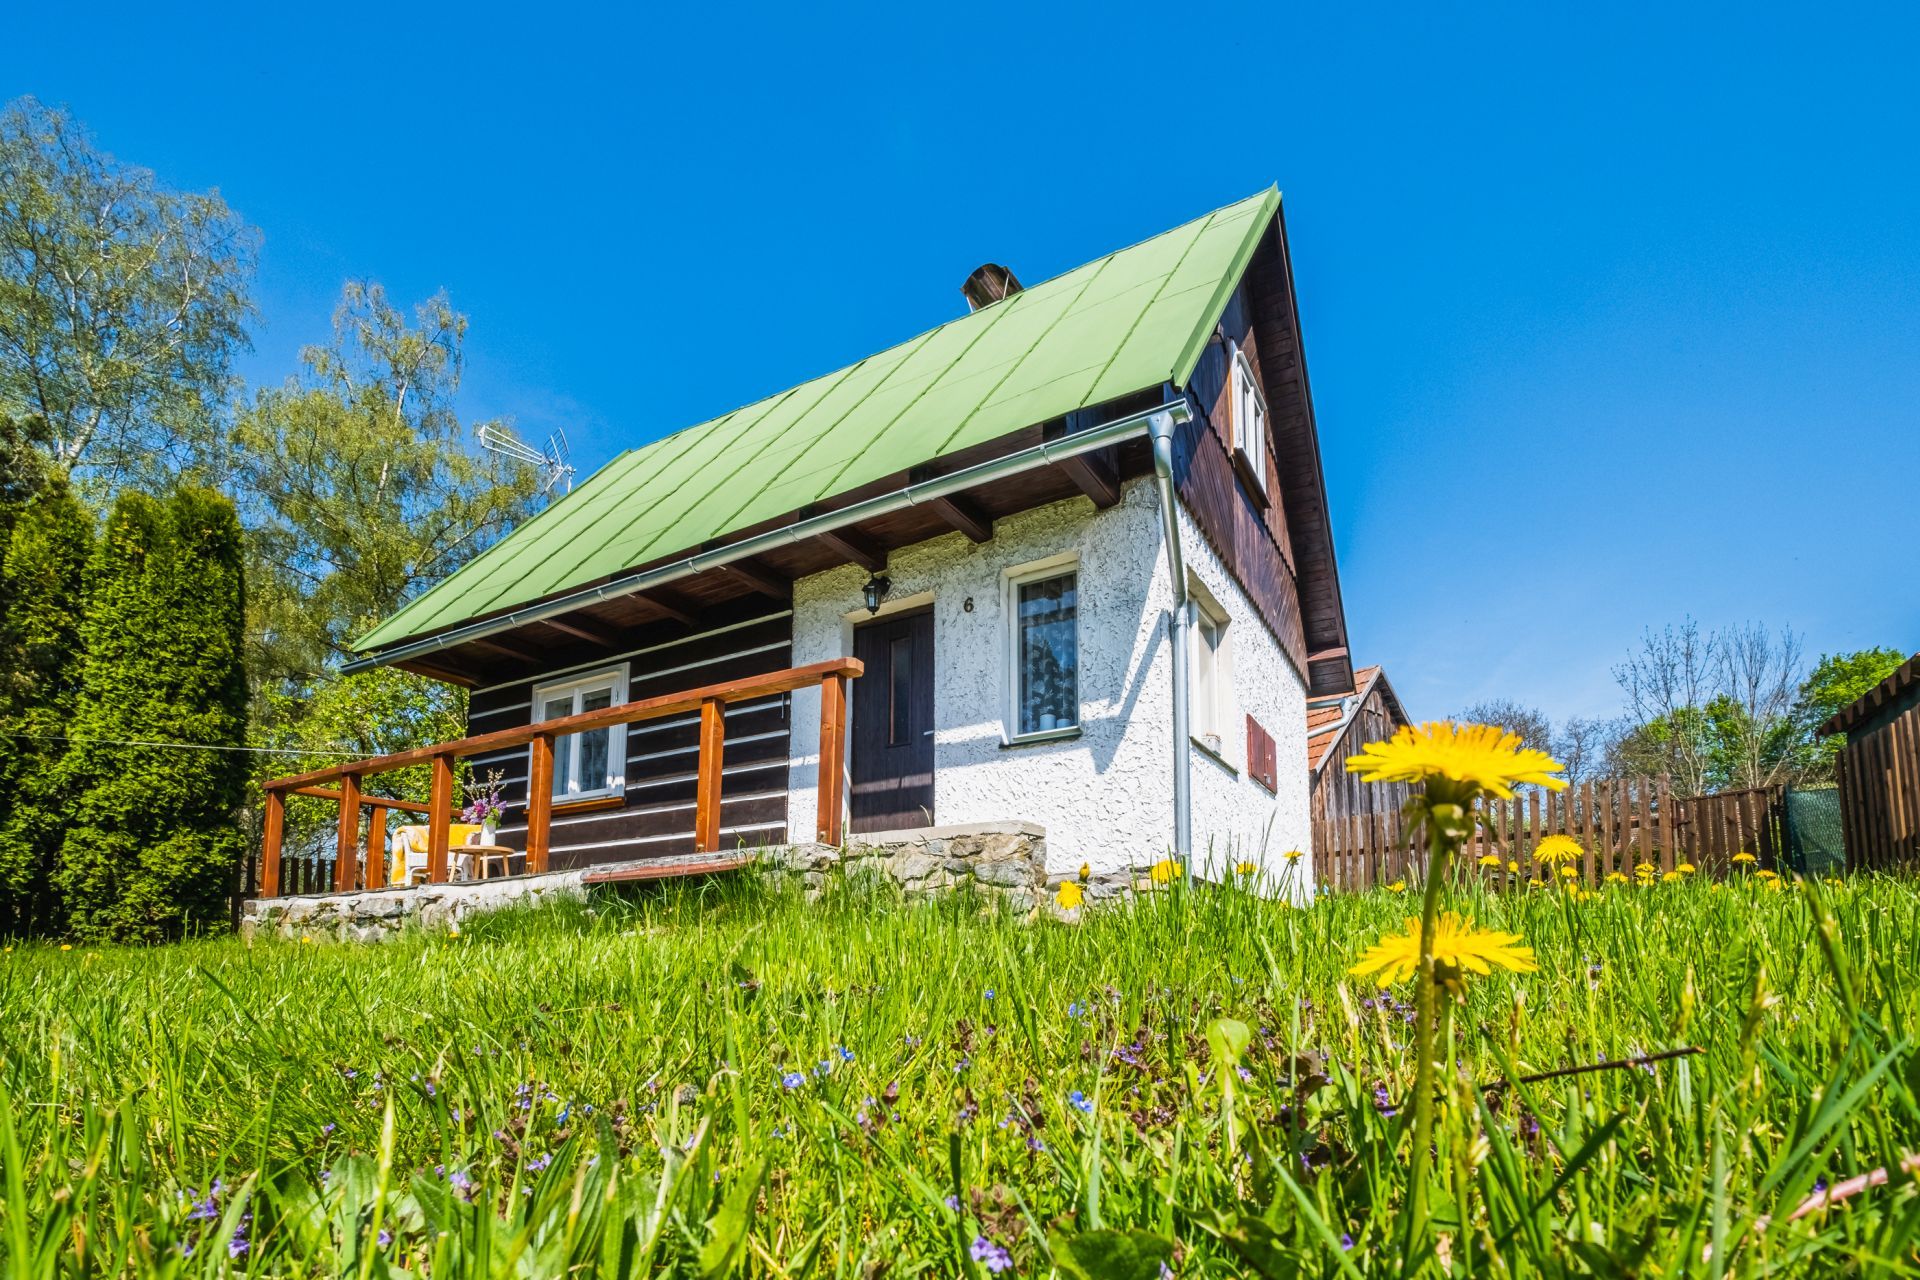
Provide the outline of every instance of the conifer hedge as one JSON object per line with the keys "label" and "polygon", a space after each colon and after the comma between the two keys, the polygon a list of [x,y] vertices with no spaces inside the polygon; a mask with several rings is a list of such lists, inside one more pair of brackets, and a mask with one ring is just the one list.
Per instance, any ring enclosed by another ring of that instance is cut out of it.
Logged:
{"label": "conifer hedge", "polygon": [[58,903],[50,888],[53,857],[63,833],[67,810],[61,767],[79,690],[82,609],[86,596],[85,573],[93,545],[93,517],[64,482],[55,480],[12,511],[9,536],[0,545],[0,732],[6,735],[0,746],[0,931],[8,934],[50,932],[60,927]]}
{"label": "conifer hedge", "polygon": [[207,490],[185,489],[164,500],[129,492],[117,500],[88,567],[88,605],[79,631],[84,653],[70,748],[57,775],[68,802],[68,821],[52,874],[71,934],[87,939],[160,940],[223,924],[244,842],[237,820],[246,785],[246,758],[239,750],[159,750],[131,744],[153,742],[233,747],[243,744],[246,722],[242,534],[232,502]]}

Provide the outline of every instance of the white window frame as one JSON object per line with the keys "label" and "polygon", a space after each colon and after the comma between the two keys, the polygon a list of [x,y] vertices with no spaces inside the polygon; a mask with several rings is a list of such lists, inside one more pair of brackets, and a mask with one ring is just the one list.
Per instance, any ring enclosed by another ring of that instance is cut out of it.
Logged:
{"label": "white window frame", "polygon": [[[1232,617],[1202,582],[1189,580],[1189,668],[1196,674],[1189,688],[1190,735],[1195,743],[1223,761],[1228,760],[1234,738],[1230,731],[1236,707],[1234,692],[1232,649]],[[1203,624],[1217,634],[1212,663],[1202,668]],[[1202,680],[1203,669],[1208,678]]]}
{"label": "white window frame", "polygon": [[[1084,629],[1080,625],[1086,586],[1076,551],[1002,571],[1005,644],[1005,671],[1003,741],[1009,745],[1079,737],[1084,719],[1083,680],[1085,665]],[[1021,676],[1019,612],[1019,589],[1024,585],[1070,575],[1074,576],[1076,603],[1074,619],[1074,723],[1048,729],[1020,732]]]}
{"label": "white window frame", "polygon": [[[579,735],[567,735],[557,738],[554,745],[554,781],[553,802],[558,804],[625,795],[626,725],[610,726],[608,733],[608,765],[612,776],[596,787],[581,788],[579,775]],[[611,706],[628,702],[629,664],[622,664],[534,686],[530,709],[534,724],[545,720],[545,704],[560,697],[570,697],[577,713],[583,694],[603,689],[611,689]]]}
{"label": "white window frame", "polygon": [[1267,464],[1269,445],[1270,413],[1262,390],[1244,350],[1237,343],[1232,346],[1231,387],[1232,447],[1244,481],[1264,503],[1267,496]]}

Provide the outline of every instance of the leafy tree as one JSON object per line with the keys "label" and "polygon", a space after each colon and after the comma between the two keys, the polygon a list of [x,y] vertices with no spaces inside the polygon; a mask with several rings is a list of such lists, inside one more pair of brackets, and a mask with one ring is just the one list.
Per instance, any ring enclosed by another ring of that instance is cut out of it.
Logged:
{"label": "leafy tree", "polygon": [[[268,724],[255,741],[273,750],[256,765],[263,777],[308,771],[336,763],[342,755],[363,758],[401,751],[419,745],[462,737],[466,731],[466,690],[389,667],[348,676],[328,676],[295,690],[269,695]],[[285,837],[288,848],[308,847],[331,838],[338,807],[325,802],[303,802],[296,798],[288,807]],[[425,803],[430,799],[430,767],[419,766],[367,779],[367,792]]]}
{"label": "leafy tree", "polygon": [[[89,567],[91,587],[81,631],[85,651],[71,746],[61,772],[73,796],[71,822],[57,856],[54,879],[75,933],[82,937],[148,941],[221,924],[243,842],[235,817],[244,796],[248,765],[239,751],[246,732],[243,553],[239,523],[231,502],[206,490],[182,489],[164,502],[133,491],[117,500]],[[143,742],[196,745],[204,749],[142,746]]]}
{"label": "leafy tree", "polygon": [[333,343],[304,351],[305,374],[281,387],[260,392],[238,419],[234,435],[237,472],[249,530],[255,670],[284,690],[312,683],[347,650],[352,638],[495,541],[528,513],[538,493],[532,468],[471,446],[452,404],[460,377],[466,320],[439,295],[420,306],[411,325],[376,285],[348,284],[335,317]]}
{"label": "leafy tree", "polygon": [[1551,749],[1553,736],[1551,723],[1545,713],[1507,698],[1481,700],[1454,715],[1455,721],[1497,726],[1518,736],[1526,747],[1546,751]]}
{"label": "leafy tree", "polygon": [[[1908,654],[1898,649],[1879,647],[1822,657],[1799,689],[1799,709],[1801,722],[1812,730],[1871,690],[1907,660]],[[1847,735],[1838,734],[1810,742],[1805,769],[1810,777],[1825,780],[1833,777],[1834,764]]]}
{"label": "leafy tree", "polygon": [[41,421],[51,471],[60,476],[83,470],[103,493],[139,481],[161,487],[217,443],[218,408],[228,397],[231,355],[244,347],[257,233],[229,210],[218,194],[168,191],[151,173],[102,153],[69,114],[23,97],[0,111],[0,413],[31,414]]}
{"label": "leafy tree", "polygon": [[60,767],[77,700],[82,603],[85,595],[85,570],[92,549],[93,519],[64,482],[54,481],[21,507],[0,557],[0,685],[0,933],[41,932],[53,926],[58,908],[50,892],[50,872],[68,811]]}

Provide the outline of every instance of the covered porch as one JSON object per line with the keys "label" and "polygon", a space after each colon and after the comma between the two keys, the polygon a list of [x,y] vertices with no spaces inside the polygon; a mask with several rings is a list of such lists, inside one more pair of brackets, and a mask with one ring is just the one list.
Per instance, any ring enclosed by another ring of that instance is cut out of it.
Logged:
{"label": "covered porch", "polygon": [[[376,757],[350,761],[264,783],[265,815],[257,897],[274,898],[286,891],[346,893],[402,886],[388,883],[387,825],[396,812],[416,817],[425,829],[425,873],[408,881],[442,885],[456,878],[482,878],[494,871],[538,875],[548,872],[554,805],[555,743],[568,736],[692,713],[698,714],[693,844],[698,860],[661,860],[662,864],[711,868],[722,847],[721,814],[727,708],[732,704],[817,689],[820,698],[819,789],[814,839],[824,845],[839,845],[844,839],[848,684],[865,669],[856,658],[840,658],[719,682]],[[523,850],[455,845],[452,838],[458,765],[461,759],[525,747],[529,753]],[[336,804],[338,811],[330,885],[283,885],[288,799],[299,795]],[[370,779],[422,764],[431,769],[430,800],[424,804],[369,792]]]}

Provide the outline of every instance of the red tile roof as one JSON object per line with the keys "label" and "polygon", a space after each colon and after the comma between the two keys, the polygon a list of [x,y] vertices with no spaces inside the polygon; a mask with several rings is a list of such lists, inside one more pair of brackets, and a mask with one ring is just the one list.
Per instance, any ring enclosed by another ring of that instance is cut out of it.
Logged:
{"label": "red tile roof", "polygon": [[1307,710],[1307,749],[1309,770],[1316,770],[1323,764],[1326,754],[1338,740],[1352,710],[1364,701],[1373,683],[1383,670],[1375,664],[1355,671],[1355,693],[1344,698],[1309,704]]}

